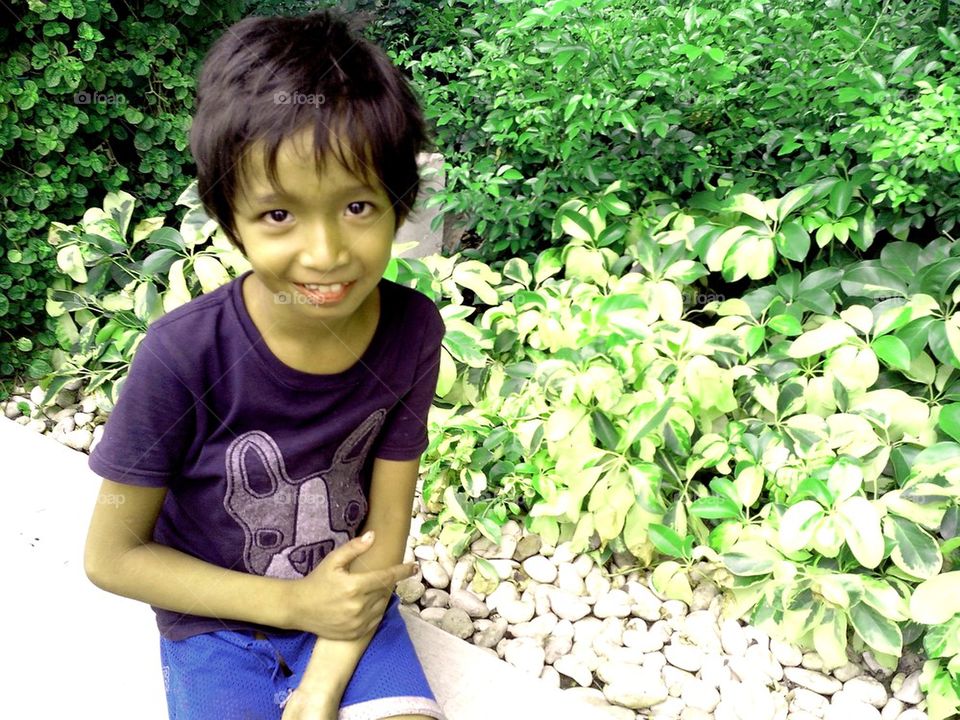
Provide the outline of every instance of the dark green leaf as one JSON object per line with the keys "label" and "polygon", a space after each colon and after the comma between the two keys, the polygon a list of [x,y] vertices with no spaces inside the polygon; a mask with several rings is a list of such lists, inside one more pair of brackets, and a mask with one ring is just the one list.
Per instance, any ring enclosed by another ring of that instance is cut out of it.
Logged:
{"label": "dark green leaf", "polygon": [[846,294],[853,297],[878,298],[886,298],[898,296],[907,296],[907,285],[904,279],[891,271],[877,265],[869,265],[866,261],[844,272],[841,286]]}
{"label": "dark green leaf", "polygon": [[711,519],[729,519],[736,518],[741,516],[741,509],[739,505],[724,497],[704,497],[693,502],[690,506],[689,510],[690,514],[700,518]]}
{"label": "dark green leaf", "polygon": [[828,207],[833,214],[838,218],[843,216],[848,208],[853,194],[854,184],[850,181],[842,181],[836,183],[831,191]]}
{"label": "dark green leaf", "polygon": [[955,440],[960,443],[960,403],[952,403],[947,405],[942,406],[938,420],[938,427]]}
{"label": "dark green leaf", "polygon": [[779,231],[774,237],[774,241],[780,254],[791,260],[798,261],[803,261],[808,254],[811,242],[810,235],[799,222],[790,221],[783,224]]}
{"label": "dark green leaf", "polygon": [[877,356],[889,366],[904,371],[908,371],[911,364],[911,356],[910,351],[904,342],[894,335],[886,335],[874,339],[871,346]]}
{"label": "dark green leaf", "polygon": [[595,435],[605,449],[612,450],[616,450],[620,440],[620,434],[617,428],[603,412],[598,410],[591,413],[592,425]]}
{"label": "dark green leaf", "polygon": [[781,314],[770,318],[766,325],[777,333],[791,337],[801,334],[802,328],[800,321],[794,316],[787,314]]}
{"label": "dark green leaf", "polygon": [[710,481],[709,486],[714,495],[726,498],[739,507],[741,505],[736,487],[728,478],[722,477],[716,477]]}
{"label": "dark green leaf", "polygon": [[648,537],[655,547],[662,553],[672,557],[681,558],[685,557],[683,540],[677,532],[671,528],[667,526],[655,523],[651,523],[648,527]]}

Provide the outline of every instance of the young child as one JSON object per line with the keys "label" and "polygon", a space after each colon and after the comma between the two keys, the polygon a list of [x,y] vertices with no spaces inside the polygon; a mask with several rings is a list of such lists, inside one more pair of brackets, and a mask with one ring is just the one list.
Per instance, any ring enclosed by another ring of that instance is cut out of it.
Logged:
{"label": "young child", "polygon": [[203,204],[252,265],[252,271],[156,320],[145,334],[101,441],[89,458],[89,467],[104,479],[84,550],[86,573],[102,589],[150,603],[156,612],[169,715],[178,720],[350,720],[443,718],[400,617],[393,585],[416,572],[416,565],[402,563],[421,454],[427,446],[426,418],[436,387],[444,324],[436,307],[425,295],[383,279],[396,229],[408,214],[420,187],[415,155],[427,144],[422,113],[404,78],[380,49],[359,37],[338,14],[318,13],[298,18],[249,18],[229,28],[210,50],[200,76],[191,140]]}

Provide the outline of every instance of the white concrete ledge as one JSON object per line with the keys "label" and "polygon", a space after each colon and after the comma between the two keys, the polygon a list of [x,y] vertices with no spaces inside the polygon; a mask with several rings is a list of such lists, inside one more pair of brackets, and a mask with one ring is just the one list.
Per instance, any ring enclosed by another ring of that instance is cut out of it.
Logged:
{"label": "white concrete ledge", "polygon": [[[3,637],[8,669],[0,706],[1,717],[96,717],[100,720],[164,720],[167,714],[159,665],[158,639],[152,613],[148,606],[100,591],[87,581],[82,565],[83,542],[100,481],[86,466],[86,455],[6,419],[0,419],[0,456],[5,459],[4,496],[0,506],[0,544],[4,549],[6,599]],[[425,622],[408,609],[402,612],[428,677],[449,720],[486,720],[491,717],[596,720],[611,717],[607,711],[572,697]]]}

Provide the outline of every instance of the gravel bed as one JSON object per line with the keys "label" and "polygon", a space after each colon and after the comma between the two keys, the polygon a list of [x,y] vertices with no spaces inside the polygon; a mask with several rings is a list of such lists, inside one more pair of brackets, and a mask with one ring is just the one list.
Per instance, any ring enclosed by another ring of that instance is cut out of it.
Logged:
{"label": "gravel bed", "polygon": [[[466,555],[457,560],[438,542],[419,543],[419,529],[427,517],[420,508],[412,523],[405,561],[418,560],[420,572],[398,584],[396,592],[404,603],[415,607],[423,619],[489,652],[529,674],[608,709],[613,720],[647,717],[697,720],[926,720],[925,700],[919,686],[922,658],[907,652],[895,672],[887,671],[867,652],[832,672],[823,672],[820,656],[775,640],[751,625],[723,617],[724,600],[710,579],[710,565],[695,566],[693,603],[662,599],[651,587],[648,573],[621,566],[625,559],[615,556],[609,567],[601,568],[587,555],[573,553],[566,542],[551,548],[512,521],[507,523],[499,546],[484,538],[475,541]],[[7,418],[52,437],[74,449],[88,453],[101,437],[106,414],[93,398],[81,398],[79,381],[62,389],[52,407],[39,411],[43,390],[19,388],[2,409]],[[485,557],[497,571],[498,581],[475,575],[472,556]]]}

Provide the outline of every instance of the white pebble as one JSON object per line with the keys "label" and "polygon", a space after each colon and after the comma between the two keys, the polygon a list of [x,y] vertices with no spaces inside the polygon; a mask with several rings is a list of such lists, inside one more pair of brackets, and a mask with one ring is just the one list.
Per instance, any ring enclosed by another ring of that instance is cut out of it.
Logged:
{"label": "white pebble", "polygon": [[507,582],[501,582],[492,592],[487,595],[485,602],[491,611],[498,611],[499,604],[505,601],[515,601],[519,599],[519,592],[514,584]]}
{"label": "white pebble", "polygon": [[702,711],[706,713],[712,713],[720,701],[720,695],[716,688],[712,687],[704,681],[697,679],[693,679],[684,687],[680,697],[687,707]]}
{"label": "white pebble", "polygon": [[883,685],[874,678],[867,676],[860,676],[849,680],[843,684],[843,692],[855,700],[869,704],[877,708],[881,708],[886,704],[888,697],[887,692]]}
{"label": "white pebble", "polygon": [[743,656],[747,648],[747,638],[740,623],[732,619],[727,619],[721,624],[720,633],[723,650],[729,655],[737,657]]}
{"label": "white pebble", "polygon": [[471,618],[487,618],[490,612],[489,609],[482,599],[470,591],[464,590],[456,590],[450,594],[449,602],[451,606],[461,608],[466,611]]}
{"label": "white pebble", "polygon": [[537,641],[529,638],[517,638],[506,642],[504,646],[504,659],[510,664],[538,678],[543,669],[545,656],[544,650]]}
{"label": "white pebble", "polygon": [[871,705],[851,700],[844,700],[838,703],[832,703],[826,710],[824,714],[824,720],[880,720],[880,714],[879,710]]}
{"label": "white pebble", "polygon": [[663,653],[669,663],[675,667],[691,672],[696,672],[700,670],[703,662],[703,653],[699,648],[688,645],[672,644],[667,646],[663,649]]}
{"label": "white pebble", "polygon": [[594,561],[587,554],[581,554],[575,558],[575,559],[571,564],[581,579],[586,578],[595,565]]}
{"label": "white pebble", "polygon": [[851,679],[859,676],[863,674],[862,669],[854,663],[849,662],[833,670],[832,673],[836,678],[842,682],[846,682]]}
{"label": "white pebble", "polygon": [[784,677],[795,684],[813,691],[822,695],[831,695],[842,688],[842,684],[834,678],[815,671],[792,667],[788,667],[783,670]]}
{"label": "white pebble", "polygon": [[799,687],[794,689],[790,693],[791,699],[789,707],[791,712],[798,711],[807,712],[821,718],[829,703],[828,699],[806,688]]}
{"label": "white pebble", "polygon": [[555,564],[548,559],[539,555],[535,555],[523,561],[522,566],[523,570],[529,577],[538,582],[549,584],[554,582],[557,577],[557,568]]}
{"label": "white pebble", "polygon": [[601,595],[594,606],[593,613],[597,618],[627,618],[631,613],[631,599],[627,592],[620,590],[611,590],[605,594]]}
{"label": "white pebble", "polygon": [[919,671],[911,674],[905,678],[900,688],[894,693],[894,697],[902,701],[907,704],[915,705],[920,703],[923,699],[923,695],[919,683],[921,673]]}
{"label": "white pebble", "polygon": [[590,607],[585,601],[578,597],[559,589],[555,589],[550,595],[550,605],[554,613],[561,618],[575,622],[586,616],[590,611]]}
{"label": "white pebble", "polygon": [[649,678],[644,678],[642,682],[637,684],[623,683],[609,683],[604,688],[604,695],[612,703],[633,709],[649,708],[665,701],[669,696],[666,686],[657,679]]}
{"label": "white pebble", "polygon": [[591,645],[596,637],[603,631],[603,621],[591,616],[582,619],[573,623],[574,631],[574,641],[581,642]]}
{"label": "white pebble", "polygon": [[420,563],[420,569],[424,579],[428,584],[435,588],[444,589],[449,586],[450,579],[449,575],[441,563],[435,560],[425,560]]}
{"label": "white pebble", "polygon": [[561,589],[576,595],[580,595],[584,594],[585,590],[583,579],[578,573],[572,563],[563,563],[558,566],[557,586]]}
{"label": "white pebble", "polygon": [[641,583],[628,581],[625,587],[632,600],[633,605],[631,610],[632,614],[648,621],[653,622],[661,619],[662,615],[661,611],[662,607],[662,603],[651,590]]}
{"label": "white pebble", "polygon": [[575,681],[582,687],[590,687],[593,682],[593,675],[587,667],[575,657],[570,655],[557,659],[552,666],[561,674],[571,678]]}
{"label": "white pebble", "polygon": [[802,660],[802,653],[799,648],[791,644],[779,641],[775,639],[771,639],[770,644],[770,651],[779,663],[783,666],[799,666]]}
{"label": "white pebble", "polygon": [[906,705],[900,700],[894,697],[889,699],[881,711],[881,720],[896,720],[903,711]]}
{"label": "white pebble", "polygon": [[896,720],[928,720],[928,714],[918,709],[908,709],[901,714]]}
{"label": "white pebble", "polygon": [[498,604],[497,612],[512,625],[527,622],[533,618],[535,611],[535,606],[533,602],[527,602],[520,600],[506,600]]}
{"label": "white pebble", "polygon": [[695,680],[695,676],[691,673],[668,664],[662,670],[661,675],[670,695],[674,697],[680,697],[684,687]]}

